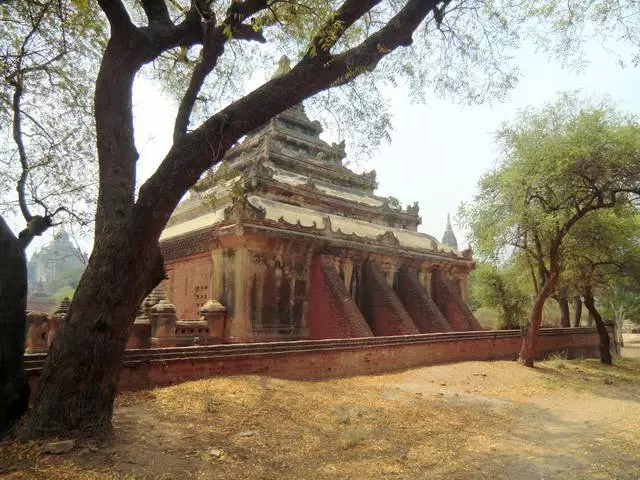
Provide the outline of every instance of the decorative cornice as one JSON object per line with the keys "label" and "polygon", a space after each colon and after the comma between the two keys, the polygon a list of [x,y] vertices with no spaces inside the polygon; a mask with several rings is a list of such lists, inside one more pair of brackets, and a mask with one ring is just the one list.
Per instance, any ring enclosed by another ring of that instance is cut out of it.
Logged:
{"label": "decorative cornice", "polygon": [[398,238],[394,235],[392,231],[389,230],[384,233],[377,236],[376,239],[377,242],[383,245],[392,246],[399,246],[400,244]]}
{"label": "decorative cornice", "polygon": [[[288,194],[293,193],[303,196],[309,200],[309,204],[323,204],[332,212],[337,206],[342,210],[346,208],[355,213],[353,218],[360,219],[378,218],[382,220],[392,214],[397,222],[408,225],[417,225],[421,224],[421,219],[415,215],[404,211],[391,209],[383,210],[379,207],[353,201],[324,193],[316,187],[315,179],[312,176],[311,181],[299,186],[293,186],[271,179],[266,179],[259,190],[266,193],[271,193],[273,198],[273,192],[284,192]],[[312,183],[315,187],[309,188],[308,183]],[[383,198],[376,197],[383,201]]]}
{"label": "decorative cornice", "polygon": [[217,236],[213,226],[209,228],[188,233],[181,236],[165,240],[160,243],[162,253],[165,261],[173,260],[178,258],[182,258],[208,251],[214,248]]}
{"label": "decorative cornice", "polygon": [[236,199],[232,205],[224,210],[224,218],[228,221],[235,221],[240,223],[246,220],[264,220],[266,216],[266,211],[264,208],[255,206],[250,203],[246,195],[242,195]]}

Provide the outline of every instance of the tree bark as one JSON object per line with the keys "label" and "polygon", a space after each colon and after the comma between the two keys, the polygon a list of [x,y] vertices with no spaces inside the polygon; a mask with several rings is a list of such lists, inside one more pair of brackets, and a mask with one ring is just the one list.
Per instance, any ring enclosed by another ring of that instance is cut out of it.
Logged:
{"label": "tree bark", "polygon": [[558,272],[552,271],[545,282],[540,289],[538,294],[535,300],[529,320],[528,326],[522,342],[519,361],[528,367],[533,367],[536,352],[538,343],[538,335],[542,319],[543,309],[545,303],[554,289],[557,282]]}
{"label": "tree bark", "polygon": [[555,299],[559,306],[561,314],[561,320],[560,324],[562,328],[567,328],[571,326],[570,321],[569,303],[566,295],[566,291],[562,290],[556,295]]}
{"label": "tree bark", "polygon": [[54,339],[40,378],[33,408],[20,432],[20,437],[26,439],[72,432],[76,430],[92,433],[110,432],[113,403],[117,389],[122,358],[130,328],[140,303],[149,290],[162,279],[162,260],[159,249],[137,244],[131,231],[111,231],[104,225],[102,240],[96,244],[85,272],[76,291],[64,325]]}
{"label": "tree bark", "polygon": [[594,319],[600,340],[600,347],[601,363],[609,365],[613,363],[610,347],[610,341],[608,332],[605,324],[600,314],[595,305],[594,297],[590,288],[588,288],[583,292],[584,304]]}
{"label": "tree bark", "polygon": [[573,326],[576,328],[580,326],[582,311],[582,301],[580,296],[575,296],[574,299],[574,322]]}
{"label": "tree bark", "polygon": [[106,48],[96,84],[95,102],[97,141],[100,171],[100,189],[96,214],[94,247],[86,269],[79,283],[64,324],[52,343],[40,378],[33,408],[18,435],[24,439],[67,433],[75,430],[102,433],[110,430],[113,403],[117,389],[122,358],[129,330],[143,297],[163,278],[162,260],[156,237],[147,234],[146,229],[161,231],[154,224],[163,220],[156,218],[137,219],[133,213],[136,161],[138,156],[133,138],[132,93],[133,78],[141,63],[136,56],[137,49],[126,43],[112,38]]}
{"label": "tree bark", "polygon": [[0,438],[9,431],[17,423],[27,410],[29,398],[29,388],[27,379],[24,369],[24,356],[27,288],[27,269],[25,253],[22,244],[9,228],[4,219],[0,215],[0,401]]}

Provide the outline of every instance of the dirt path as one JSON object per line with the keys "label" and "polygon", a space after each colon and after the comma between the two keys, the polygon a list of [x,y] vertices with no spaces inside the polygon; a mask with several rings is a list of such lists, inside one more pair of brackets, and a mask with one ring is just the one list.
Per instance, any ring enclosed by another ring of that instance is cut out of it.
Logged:
{"label": "dirt path", "polygon": [[623,356],[629,358],[640,358],[640,334],[623,334],[624,347],[622,351]]}
{"label": "dirt path", "polygon": [[540,363],[537,369],[526,369],[514,362],[472,362],[415,369],[400,373],[318,382],[297,382],[257,376],[219,378],[120,396],[116,410],[113,439],[99,443],[81,442],[70,454],[56,457],[41,455],[39,445],[0,444],[8,454],[0,457],[0,472],[8,478],[244,479],[481,479],[640,479],[640,360],[627,360],[607,369],[594,361],[581,362],[560,360]]}

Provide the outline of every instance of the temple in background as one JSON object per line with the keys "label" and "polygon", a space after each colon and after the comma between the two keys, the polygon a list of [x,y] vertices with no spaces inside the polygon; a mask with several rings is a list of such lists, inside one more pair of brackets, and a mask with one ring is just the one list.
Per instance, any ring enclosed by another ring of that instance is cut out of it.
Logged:
{"label": "temple in background", "polygon": [[82,252],[71,242],[68,234],[63,230],[54,235],[54,239],[32,255],[28,262],[28,290],[27,309],[31,311],[50,312],[54,305],[53,295],[62,287],[69,286],[74,288],[84,267]]}
{"label": "temple in background", "polygon": [[[467,306],[467,278],[474,265],[470,251],[459,252],[449,221],[443,242],[416,230],[421,221],[417,202],[402,210],[389,205],[387,199],[374,195],[377,186],[375,171],[357,174],[342,165],[346,155],[343,143],[330,145],[320,139],[321,125],[309,119],[300,104],[271,119],[228,152],[220,168],[204,177],[174,212],[160,239],[168,277],[142,313],[138,325],[147,324],[152,304],[161,301],[156,310],[173,311],[180,324],[163,330],[162,336],[193,333],[201,344],[212,340],[202,315],[212,309],[226,311],[226,321],[219,334],[224,342],[252,342],[288,339],[317,339],[401,335],[434,332],[477,330],[481,328]],[[153,334],[152,344],[167,344]]]}
{"label": "temple in background", "polygon": [[450,215],[447,213],[447,219],[446,228],[442,238],[442,243],[446,246],[458,251],[458,245],[457,240],[453,231],[450,219]]}
{"label": "temple in background", "polygon": [[83,267],[82,254],[71,242],[68,235],[64,230],[54,235],[54,239],[32,255],[28,263],[28,276],[29,288],[35,288],[40,284],[46,291],[48,285],[55,280],[57,276],[70,269]]}

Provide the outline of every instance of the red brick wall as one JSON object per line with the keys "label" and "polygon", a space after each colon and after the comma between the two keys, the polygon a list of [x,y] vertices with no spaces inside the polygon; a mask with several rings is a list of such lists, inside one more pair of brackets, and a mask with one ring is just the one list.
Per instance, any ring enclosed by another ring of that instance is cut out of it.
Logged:
{"label": "red brick wall", "polygon": [[421,333],[447,332],[453,330],[446,319],[428,293],[424,289],[419,280],[416,271],[403,266],[398,273],[397,289],[397,293],[406,310]]}
{"label": "red brick wall", "polygon": [[166,262],[165,267],[167,271],[168,278],[165,282],[165,289],[170,300],[176,307],[177,318],[184,320],[191,320],[199,318],[198,307],[206,302],[211,296],[213,268],[213,263],[210,252],[205,252],[177,260]]}
{"label": "red brick wall", "polygon": [[[342,376],[379,373],[426,365],[471,360],[516,359],[520,348],[520,331],[482,331],[441,333],[406,336],[352,339],[278,342],[269,344],[221,345],[164,349],[130,350],[126,352],[120,376],[120,390],[130,390],[171,384],[189,380],[225,374],[267,374],[284,378],[305,379],[318,379]],[[597,358],[599,353],[599,339],[595,328],[560,329],[554,328],[540,331],[539,358],[556,351],[565,351],[569,357],[583,356]],[[25,355],[25,365],[34,396],[38,377],[46,354]]]}
{"label": "red brick wall", "polygon": [[373,337],[371,330],[352,299],[335,269],[331,266],[323,265],[320,257],[315,257],[311,264],[307,319],[311,339]]}
{"label": "red brick wall", "polygon": [[393,290],[388,284],[384,275],[374,262],[365,262],[363,266],[362,275],[363,281],[361,310],[375,336],[406,335],[420,333],[416,326]]}
{"label": "red brick wall", "polygon": [[450,285],[446,280],[442,279],[441,274],[437,269],[432,272],[431,282],[432,288],[431,290],[433,299],[440,310],[444,315],[454,331],[483,330],[454,286]]}

